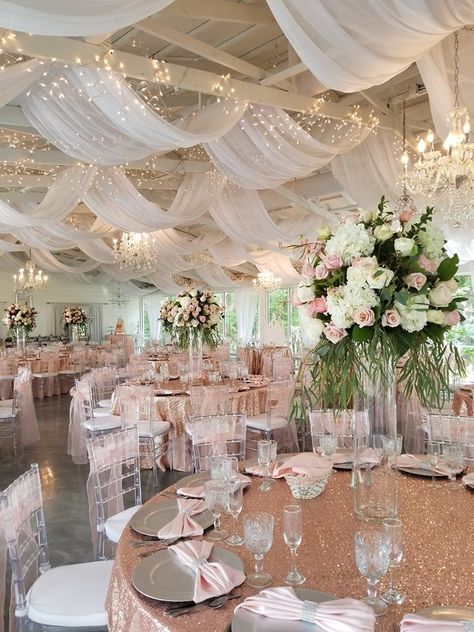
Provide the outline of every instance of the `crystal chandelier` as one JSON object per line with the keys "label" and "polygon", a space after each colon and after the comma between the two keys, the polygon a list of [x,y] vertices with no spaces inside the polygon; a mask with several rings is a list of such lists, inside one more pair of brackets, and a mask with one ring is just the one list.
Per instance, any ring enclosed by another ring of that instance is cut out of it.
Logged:
{"label": "crystal chandelier", "polygon": [[129,303],[129,299],[126,295],[122,293],[122,287],[117,283],[115,283],[109,293],[109,302],[114,305],[118,307],[124,307]]}
{"label": "crystal chandelier", "polygon": [[147,233],[123,233],[120,240],[114,239],[113,244],[114,258],[121,268],[129,271],[145,273],[151,270],[156,259],[155,244],[154,238]]}
{"label": "crystal chandelier", "polygon": [[13,286],[15,291],[18,292],[30,293],[47,289],[48,276],[43,274],[41,269],[36,270],[36,267],[33,261],[27,260],[24,269],[23,267],[18,270],[18,273],[13,275]]}
{"label": "crystal chandelier", "polygon": [[257,291],[261,291],[270,292],[280,288],[281,284],[281,278],[275,277],[271,271],[265,270],[261,272],[256,276],[258,277],[253,280],[253,286]]}
{"label": "crystal chandelier", "polygon": [[402,193],[395,206],[394,211],[397,217],[404,213],[410,213],[411,215],[415,215],[417,211],[415,204],[408,192],[408,187],[407,183],[408,177],[408,169],[409,157],[407,149],[406,130],[406,102],[404,98],[402,106],[402,121],[403,143],[403,151],[401,161],[403,166],[402,177]]}
{"label": "crystal chandelier", "polygon": [[469,115],[466,108],[459,105],[459,37],[457,31],[454,35],[454,107],[449,117],[451,124],[451,129],[443,144],[443,150],[436,149],[434,145],[434,131],[429,130],[425,139],[420,139],[417,146],[419,157],[408,177],[408,185],[412,192],[421,194],[442,211],[449,220],[453,221],[455,226],[459,226],[462,221],[474,219],[474,208],[471,201],[474,190],[474,144],[469,142],[470,126]]}

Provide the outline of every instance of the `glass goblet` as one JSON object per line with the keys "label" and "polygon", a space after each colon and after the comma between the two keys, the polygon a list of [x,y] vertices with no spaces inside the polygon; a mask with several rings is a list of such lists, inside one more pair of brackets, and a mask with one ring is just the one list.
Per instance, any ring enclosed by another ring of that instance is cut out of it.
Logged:
{"label": "glass goblet", "polygon": [[430,486],[432,488],[436,487],[436,468],[441,458],[442,452],[442,442],[437,440],[431,440],[426,443],[428,457],[428,461],[430,468],[432,476],[432,480]]}
{"label": "glass goblet", "polygon": [[390,548],[388,536],[382,530],[369,528],[360,532],[356,532],[354,537],[355,545],[355,555],[357,567],[359,571],[367,580],[367,596],[364,600],[373,610],[376,616],[380,616],[386,613],[387,608],[387,604],[377,596],[377,585],[380,580],[386,573],[389,567],[390,553]]}
{"label": "glass goblet", "polygon": [[271,490],[273,486],[273,480],[270,479],[270,475],[269,468],[270,464],[276,460],[277,448],[277,442],[272,440],[262,440],[257,442],[257,450],[258,464],[263,468],[263,480],[259,488],[262,491],[267,492]]}
{"label": "glass goblet", "polygon": [[285,583],[292,585],[298,585],[304,583],[306,579],[297,569],[296,560],[298,548],[301,544],[303,536],[302,510],[299,505],[288,505],[283,508],[283,532],[285,543],[289,547],[291,556],[291,563],[290,570],[284,579]]}
{"label": "glass goblet", "polygon": [[337,436],[331,434],[321,432],[321,433],[312,433],[313,450],[315,453],[325,457],[329,457],[333,456],[337,449],[338,445],[338,440]]}
{"label": "glass goblet", "polygon": [[208,539],[216,541],[225,539],[228,535],[226,530],[221,528],[220,523],[220,519],[228,503],[229,490],[227,482],[215,480],[210,480],[205,482],[204,500],[209,509],[212,511],[214,519],[214,529],[207,535]]}
{"label": "glass goblet", "polygon": [[387,603],[391,603],[399,605],[404,604],[405,598],[396,588],[394,580],[395,570],[401,562],[403,558],[403,524],[399,518],[388,518],[383,521],[383,529],[389,539],[389,586],[382,599]]}
{"label": "glass goblet", "polygon": [[257,512],[244,515],[243,521],[245,545],[248,550],[254,555],[255,561],[255,568],[254,573],[249,574],[246,580],[248,585],[255,588],[264,588],[270,585],[272,581],[271,575],[263,571],[263,557],[271,548],[273,540],[274,518],[271,514],[264,512]]}
{"label": "glass goblet", "polygon": [[445,442],[443,445],[443,458],[449,470],[449,481],[448,487],[453,490],[460,489],[462,488],[456,484],[456,474],[464,467],[464,448],[463,444],[456,442]]}
{"label": "glass goblet", "polygon": [[228,503],[225,511],[233,518],[233,527],[232,534],[227,538],[226,542],[233,546],[240,546],[244,544],[244,540],[237,532],[237,522],[243,506],[243,489],[242,484],[238,481],[228,483],[229,494],[228,497]]}
{"label": "glass goblet", "polygon": [[217,480],[227,482],[230,477],[231,469],[231,462],[229,457],[225,455],[209,456],[210,474],[212,480]]}

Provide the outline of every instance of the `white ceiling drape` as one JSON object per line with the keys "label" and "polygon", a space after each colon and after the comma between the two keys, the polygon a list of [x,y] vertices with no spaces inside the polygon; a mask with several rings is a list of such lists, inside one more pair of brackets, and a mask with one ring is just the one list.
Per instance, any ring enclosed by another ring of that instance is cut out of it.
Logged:
{"label": "white ceiling drape", "polygon": [[[42,75],[47,72],[49,64],[36,59],[25,61],[5,66],[0,73],[0,108],[4,106],[41,79]],[[0,23],[1,21],[1,7],[0,9]]]}

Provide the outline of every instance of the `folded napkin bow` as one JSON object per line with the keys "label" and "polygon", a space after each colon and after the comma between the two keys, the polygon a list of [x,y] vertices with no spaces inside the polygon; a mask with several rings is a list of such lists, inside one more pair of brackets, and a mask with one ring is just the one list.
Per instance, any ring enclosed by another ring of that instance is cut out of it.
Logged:
{"label": "folded napkin bow", "polygon": [[203,528],[190,517],[201,513],[206,509],[206,505],[203,500],[178,498],[177,500],[178,508],[178,513],[174,519],[160,529],[157,534],[158,538],[163,539],[178,537],[183,537],[194,536],[203,534]]}
{"label": "folded napkin bow", "polygon": [[445,621],[430,619],[414,614],[406,614],[402,620],[400,628],[401,632],[470,632],[474,631],[474,622],[468,621],[464,622],[460,621]]}
{"label": "folded napkin bow", "polygon": [[[272,478],[282,478],[286,476],[299,475],[309,475],[320,476],[332,468],[331,462],[328,458],[317,455],[311,452],[307,452],[297,454],[291,457],[284,459],[283,462],[270,468]],[[263,468],[257,464],[255,466],[247,467],[246,471],[254,475],[263,476]]]}
{"label": "folded napkin bow", "polygon": [[213,547],[212,543],[205,541],[185,541],[168,548],[174,552],[182,563],[192,568],[196,574],[193,600],[198,603],[210,598],[229,593],[235,587],[243,583],[245,579],[245,575],[242,571],[237,570],[226,564],[221,562],[209,562],[208,560],[211,554]]}
{"label": "folded napkin bow", "polygon": [[[178,495],[190,497],[195,498],[204,498],[205,490],[205,485],[198,485],[200,486],[191,487],[191,486],[179,488],[176,492]],[[251,484],[251,480],[248,476],[240,475],[240,483],[244,485]]]}
{"label": "folded napkin bow", "polygon": [[254,596],[249,597],[235,608],[235,612],[242,608],[270,618],[288,621],[300,621],[316,624],[321,631],[328,632],[373,632],[375,624],[375,615],[372,609],[362,602],[352,599],[341,599],[319,603],[299,599],[292,588],[280,587],[267,589]]}
{"label": "folded napkin bow", "polygon": [[[398,467],[403,467],[409,469],[416,469],[431,470],[430,463],[425,459],[421,459],[414,455],[410,454],[403,454],[398,457],[396,463]],[[447,465],[443,461],[439,461],[435,468],[436,473],[445,475],[449,475],[450,471]]]}
{"label": "folded napkin bow", "polygon": [[[373,448],[368,448],[362,452],[360,456],[361,463],[378,465],[380,464],[380,459],[376,454]],[[353,456],[352,452],[337,452],[330,457],[331,463],[337,465],[337,464],[352,463],[353,461]]]}

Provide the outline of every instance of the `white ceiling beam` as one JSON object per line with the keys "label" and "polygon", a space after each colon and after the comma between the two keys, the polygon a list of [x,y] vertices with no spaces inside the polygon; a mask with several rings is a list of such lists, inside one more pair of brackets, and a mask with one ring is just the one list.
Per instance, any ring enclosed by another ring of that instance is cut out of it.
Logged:
{"label": "white ceiling beam", "polygon": [[130,77],[221,97],[228,96],[235,99],[279,107],[292,111],[307,111],[318,107],[321,113],[331,118],[341,119],[347,115],[347,109],[338,104],[322,103],[308,96],[286,92],[270,87],[257,85],[234,79],[229,79],[222,92],[222,79],[218,74],[154,60],[119,51],[106,51],[100,46],[68,38],[30,35],[17,32],[14,37],[2,38],[1,45],[3,50],[69,64],[107,66]]}
{"label": "white ceiling beam", "polygon": [[191,36],[181,32],[153,18],[149,18],[140,22],[135,25],[139,30],[192,52],[204,58],[231,69],[246,76],[259,80],[266,76],[266,72],[257,66],[216,48]]}
{"label": "white ceiling beam", "polygon": [[266,86],[278,84],[283,81],[293,77],[306,71],[307,69],[306,64],[299,62],[296,64],[288,67],[270,75],[260,80],[260,84]]}
{"label": "white ceiling beam", "polygon": [[337,216],[333,213],[306,198],[301,196],[290,189],[283,185],[274,190],[286,199],[312,212],[317,215],[326,219],[333,223],[337,220]]}
{"label": "white ceiling beam", "polygon": [[210,20],[248,24],[269,24],[275,21],[271,12],[265,4],[249,4],[233,2],[226,0],[176,0],[158,14],[161,16],[182,16],[194,18],[202,18]]}

